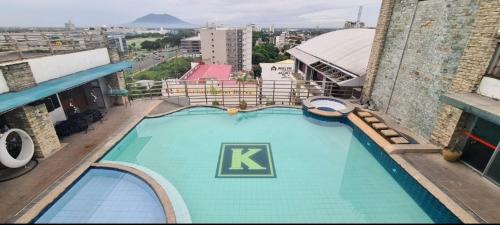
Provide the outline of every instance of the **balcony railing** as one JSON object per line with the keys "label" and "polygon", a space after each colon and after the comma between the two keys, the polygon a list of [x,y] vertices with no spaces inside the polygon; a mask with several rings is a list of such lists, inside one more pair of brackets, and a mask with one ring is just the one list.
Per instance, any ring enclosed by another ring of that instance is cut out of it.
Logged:
{"label": "balcony railing", "polygon": [[17,60],[44,56],[49,55],[62,54],[81,51],[94,49],[98,48],[107,47],[107,38],[99,33],[95,32],[77,31],[79,32],[47,32],[41,33],[37,32],[29,33],[0,33],[0,62],[4,62]]}
{"label": "balcony railing", "polygon": [[175,98],[184,97],[189,99],[191,105],[204,104],[212,104],[216,101],[219,105],[228,106],[237,106],[243,99],[248,105],[253,106],[274,104],[285,105],[300,105],[303,100],[313,96],[332,96],[347,99],[359,99],[362,87],[340,87],[333,82],[329,81],[273,80],[252,80],[244,82],[238,82],[234,80],[223,80],[219,81],[215,80],[198,81],[180,80],[176,79],[172,80],[158,81],[140,84],[138,83],[131,83],[127,84],[130,99],[146,99]]}

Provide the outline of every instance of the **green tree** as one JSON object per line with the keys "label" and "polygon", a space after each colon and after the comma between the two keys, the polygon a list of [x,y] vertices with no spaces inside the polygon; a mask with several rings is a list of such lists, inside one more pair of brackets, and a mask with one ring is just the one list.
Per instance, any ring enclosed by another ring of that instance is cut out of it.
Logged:
{"label": "green tree", "polygon": [[188,71],[191,67],[190,63],[195,59],[189,58],[177,58],[159,64],[153,67],[148,70],[138,73],[134,75],[135,80],[156,80],[158,81],[171,78],[178,78]]}
{"label": "green tree", "polygon": [[156,50],[161,48],[161,46],[159,42],[157,41],[152,41],[146,40],[141,43],[141,48],[144,49],[151,51],[152,50]]}
{"label": "green tree", "polygon": [[253,47],[252,58],[253,64],[266,63],[270,63],[280,61],[287,59],[289,58],[284,55],[281,55],[279,49],[274,46],[275,45],[269,44],[265,44],[257,46]]}

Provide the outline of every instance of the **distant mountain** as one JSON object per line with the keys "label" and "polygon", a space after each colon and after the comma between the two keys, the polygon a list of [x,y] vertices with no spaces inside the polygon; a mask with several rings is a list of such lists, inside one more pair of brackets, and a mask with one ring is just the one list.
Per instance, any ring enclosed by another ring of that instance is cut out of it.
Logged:
{"label": "distant mountain", "polygon": [[146,27],[151,28],[155,27],[176,28],[193,28],[196,26],[171,15],[167,14],[149,14],[147,15],[139,18],[132,22],[130,25],[138,27]]}

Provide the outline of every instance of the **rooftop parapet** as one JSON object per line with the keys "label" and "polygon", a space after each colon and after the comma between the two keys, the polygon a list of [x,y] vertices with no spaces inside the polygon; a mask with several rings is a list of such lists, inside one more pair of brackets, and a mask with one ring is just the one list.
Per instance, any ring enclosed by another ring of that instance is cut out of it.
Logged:
{"label": "rooftop parapet", "polygon": [[100,48],[107,47],[107,40],[106,36],[98,32],[86,31],[76,31],[74,32],[40,32],[18,33],[0,33],[0,63],[12,61],[45,56],[52,55],[63,54]]}

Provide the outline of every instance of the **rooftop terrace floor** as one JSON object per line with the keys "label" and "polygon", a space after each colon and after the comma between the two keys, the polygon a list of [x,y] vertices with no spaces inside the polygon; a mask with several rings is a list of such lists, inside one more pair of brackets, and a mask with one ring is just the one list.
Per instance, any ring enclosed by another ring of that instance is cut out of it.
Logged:
{"label": "rooftop terrace floor", "polygon": [[480,221],[488,223],[500,223],[500,188],[496,186],[473,170],[460,162],[452,163],[445,161],[439,153],[426,154],[412,153],[405,153],[402,157],[411,164],[422,174],[439,188]]}
{"label": "rooftop terrace floor", "polygon": [[[401,154],[402,158],[414,167],[419,172],[459,205],[478,221],[488,223],[500,223],[500,188],[463,163],[459,162],[452,163],[445,161],[440,153],[407,153]],[[422,143],[428,142],[426,139],[412,132],[407,128],[400,125],[388,115],[377,111],[369,111],[383,118],[386,124],[416,139]]]}
{"label": "rooftop terrace floor", "polygon": [[156,100],[151,101],[135,101],[129,106],[116,106],[111,108],[106,114],[102,123],[98,122],[91,125],[95,130],[90,130],[86,133],[82,132],[72,135],[61,140],[64,147],[45,160],[40,160],[39,165],[28,173],[15,179],[0,183],[0,195],[2,204],[0,204],[0,223],[11,222],[18,212],[27,206],[55,182],[76,167],[101,144],[107,142],[112,133],[123,129],[148,113],[162,101]]}

